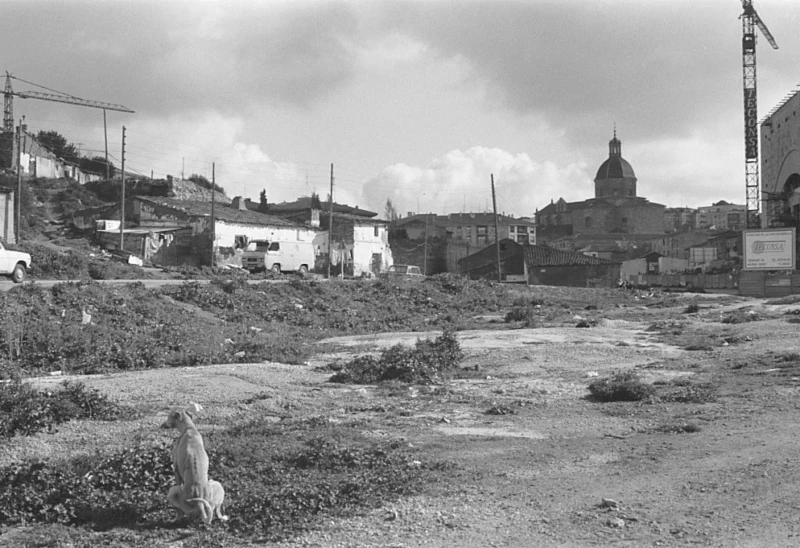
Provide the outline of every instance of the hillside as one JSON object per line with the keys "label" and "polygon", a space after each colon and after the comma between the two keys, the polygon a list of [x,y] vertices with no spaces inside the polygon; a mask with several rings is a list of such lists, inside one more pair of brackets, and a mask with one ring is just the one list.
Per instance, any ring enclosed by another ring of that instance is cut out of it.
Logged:
{"label": "hillside", "polygon": [[[120,200],[120,181],[98,181],[81,185],[70,179],[31,178],[23,180],[22,191],[21,243],[13,247],[29,252],[33,263],[30,274],[33,279],[120,279],[153,277],[155,273],[119,262],[111,262],[111,257],[92,244],[91,231],[81,230],[74,226],[72,219],[75,212],[88,208],[111,206]],[[126,195],[165,196],[188,200],[211,200],[211,190],[188,180],[164,180],[132,179],[126,182]],[[0,186],[16,188],[17,184],[16,175],[0,175]],[[217,192],[215,197],[220,203],[227,204],[232,200],[223,193]]]}

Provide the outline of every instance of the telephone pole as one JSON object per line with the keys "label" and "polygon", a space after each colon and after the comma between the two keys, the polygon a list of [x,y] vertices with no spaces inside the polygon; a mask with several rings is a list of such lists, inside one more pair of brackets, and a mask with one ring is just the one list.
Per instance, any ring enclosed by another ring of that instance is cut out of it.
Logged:
{"label": "telephone pole", "polygon": [[103,109],[104,130],[105,144],[105,153],[106,175],[106,180],[110,179],[110,170],[108,162],[108,147],[107,128],[106,113],[106,109]]}
{"label": "telephone pole", "polygon": [[330,281],[331,278],[331,265],[333,253],[333,228],[332,224],[333,220],[333,197],[334,175],[334,164],[331,162],[330,183],[329,210],[329,237],[328,248],[329,246],[328,269],[327,276]]}
{"label": "telephone pole", "polygon": [[491,174],[491,185],[493,205],[494,216],[495,232],[495,242],[497,266],[497,278],[499,283],[502,282],[501,271],[500,253],[499,234],[499,226],[497,212],[495,192],[495,188],[494,183],[493,174]]}
{"label": "telephone pole", "polygon": [[212,268],[214,267],[215,251],[214,247],[216,238],[215,237],[215,168],[215,163],[212,163],[212,190],[211,213],[211,225],[210,229],[211,237],[211,249],[210,264]]}
{"label": "telephone pole", "polygon": [[122,129],[121,164],[122,175],[121,182],[121,202],[120,225],[120,253],[124,252],[124,234],[125,212],[125,150],[126,128],[124,125]]}
{"label": "telephone pole", "polygon": [[17,135],[17,184],[16,207],[15,232],[15,240],[18,244],[21,240],[21,218],[22,168],[21,164],[22,156],[22,128],[23,130],[22,120],[20,120]]}

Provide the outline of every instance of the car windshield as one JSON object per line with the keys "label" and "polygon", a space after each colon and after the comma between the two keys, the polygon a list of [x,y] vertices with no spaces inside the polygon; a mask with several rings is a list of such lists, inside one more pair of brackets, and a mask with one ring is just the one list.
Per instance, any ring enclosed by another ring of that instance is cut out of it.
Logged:
{"label": "car windshield", "polygon": [[395,265],[390,268],[390,271],[397,273],[403,274],[407,273],[407,271],[408,267],[404,265]]}
{"label": "car windshield", "polygon": [[247,247],[247,251],[252,251],[263,252],[267,251],[268,247],[270,245],[268,241],[260,241],[256,240],[249,243]]}

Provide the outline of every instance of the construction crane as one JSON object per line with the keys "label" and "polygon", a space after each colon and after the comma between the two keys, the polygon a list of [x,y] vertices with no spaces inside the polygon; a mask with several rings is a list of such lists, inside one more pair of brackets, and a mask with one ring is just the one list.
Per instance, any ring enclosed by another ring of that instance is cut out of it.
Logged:
{"label": "construction crane", "polygon": [[747,228],[759,228],[759,146],[757,104],[756,65],[756,37],[755,28],[757,27],[773,48],[778,50],[778,45],[768,29],[755,10],[751,0],[741,0],[744,11],[741,16],[743,28],[743,73],[745,140],[746,207],[747,223]]}
{"label": "construction crane", "polygon": [[[4,116],[3,129],[6,131],[13,131],[14,127],[13,102],[13,97],[36,99],[59,102],[87,107],[133,113],[134,111],[122,105],[111,103],[83,99],[47,88],[18,78],[6,72],[6,80],[4,92]],[[12,79],[31,85],[45,89],[51,93],[32,91],[17,92],[12,89]]]}
{"label": "construction crane", "polygon": [[[37,99],[64,103],[87,107],[102,109],[103,113],[105,146],[106,177],[109,178],[108,155],[108,143],[106,117],[106,110],[110,110],[133,113],[134,111],[122,105],[118,104],[83,99],[38,85],[13,76],[6,71],[6,80],[4,92],[4,115],[3,130],[7,132],[14,132],[13,97]],[[15,92],[12,87],[12,79],[47,90],[50,93],[31,91]]]}

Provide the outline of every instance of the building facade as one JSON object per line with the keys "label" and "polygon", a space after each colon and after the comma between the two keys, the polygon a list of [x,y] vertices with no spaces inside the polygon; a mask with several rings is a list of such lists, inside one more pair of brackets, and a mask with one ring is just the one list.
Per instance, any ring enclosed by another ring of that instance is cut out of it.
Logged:
{"label": "building facade", "polygon": [[746,206],[742,205],[734,204],[722,200],[709,206],[702,206],[697,209],[695,228],[700,229],[729,230],[741,230],[746,228],[747,217]]}
{"label": "building facade", "polygon": [[616,138],[616,130],[612,139],[609,143],[609,156],[600,166],[594,180],[594,197],[580,202],[567,202],[561,198],[536,213],[536,227],[542,242],[578,234],[597,235],[613,233],[636,234],[656,234],[665,232],[665,205],[648,202],[647,198],[637,196],[637,179],[630,163],[621,156],[621,142]]}
{"label": "building facade", "polygon": [[761,198],[762,202],[761,227],[797,227],[800,222],[800,115],[800,90],[794,92],[785,99],[762,121],[760,130],[761,140]]}

